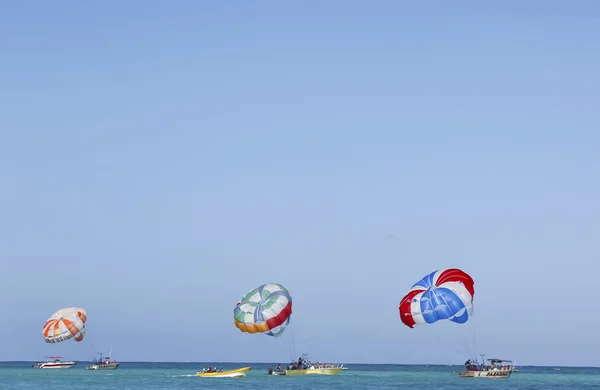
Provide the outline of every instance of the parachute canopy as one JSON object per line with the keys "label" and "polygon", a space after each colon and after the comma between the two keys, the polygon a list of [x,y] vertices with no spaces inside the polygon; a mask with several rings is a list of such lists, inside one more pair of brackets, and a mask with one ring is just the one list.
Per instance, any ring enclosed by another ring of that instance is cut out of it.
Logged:
{"label": "parachute canopy", "polygon": [[276,337],[281,335],[290,321],[290,317],[292,313],[292,299],[287,289],[281,285],[273,284],[265,284],[254,289],[247,293],[237,304],[234,310],[234,319],[235,325],[243,332],[252,333],[263,333],[267,335]]}
{"label": "parachute canopy", "polygon": [[43,328],[43,335],[47,343],[57,343],[72,339],[78,342],[82,341],[86,332],[85,323],[87,319],[87,312],[85,309],[76,307],[70,307],[61,309],[54,313],[46,322]]}
{"label": "parachute canopy", "polygon": [[450,268],[433,272],[414,284],[411,289],[402,299],[399,306],[400,317],[403,323],[412,329],[416,325],[431,324],[441,320],[448,320],[461,324],[466,322],[473,313],[474,283],[472,278],[462,270],[454,268]]}

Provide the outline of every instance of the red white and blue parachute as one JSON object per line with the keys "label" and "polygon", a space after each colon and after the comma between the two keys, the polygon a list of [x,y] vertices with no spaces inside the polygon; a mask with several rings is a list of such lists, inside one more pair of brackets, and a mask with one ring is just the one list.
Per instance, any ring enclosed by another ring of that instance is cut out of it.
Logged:
{"label": "red white and blue parachute", "polygon": [[416,325],[432,324],[440,320],[447,320],[461,324],[467,322],[473,312],[474,282],[470,275],[459,269],[451,268],[432,272],[414,284],[411,289],[402,299],[399,306],[400,317],[403,323],[412,329]]}

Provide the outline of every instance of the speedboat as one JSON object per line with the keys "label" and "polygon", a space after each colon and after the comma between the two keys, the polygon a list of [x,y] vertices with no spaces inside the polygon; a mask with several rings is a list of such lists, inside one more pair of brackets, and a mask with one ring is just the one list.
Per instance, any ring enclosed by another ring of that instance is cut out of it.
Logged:
{"label": "speedboat", "polygon": [[68,361],[64,362],[60,360],[63,356],[47,356],[46,359],[52,359],[45,362],[37,363],[32,365],[33,368],[52,369],[63,369],[70,368],[78,363],[75,361]]}
{"label": "speedboat", "polygon": [[516,366],[511,360],[497,359],[486,359],[490,364],[485,364],[484,355],[482,355],[482,363],[480,363],[476,360],[470,360],[465,363],[465,371],[459,372],[458,376],[465,378],[509,378],[513,373],[517,371]]}
{"label": "speedboat", "polygon": [[213,378],[218,377],[233,378],[246,377],[246,371],[251,370],[251,367],[244,367],[236,369],[226,371],[206,372],[197,372],[196,375],[200,377],[211,377]]}

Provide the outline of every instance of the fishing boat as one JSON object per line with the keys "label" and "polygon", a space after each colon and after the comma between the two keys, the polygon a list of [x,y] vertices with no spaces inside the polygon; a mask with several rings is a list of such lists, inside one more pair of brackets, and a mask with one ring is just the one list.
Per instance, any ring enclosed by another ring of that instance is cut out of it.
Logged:
{"label": "fishing boat", "polygon": [[297,362],[292,362],[285,371],[285,376],[317,375],[338,375],[344,370],[348,369],[342,365],[344,364],[337,365],[331,364],[326,364],[317,362],[315,363],[310,361],[307,354],[303,354],[301,358],[299,358]]}
{"label": "fishing boat", "polygon": [[229,378],[234,378],[245,377],[247,371],[251,370],[251,367],[244,367],[236,369],[225,371],[219,371],[201,372],[197,372],[196,375],[200,377],[209,377],[216,378],[214,377]]}
{"label": "fishing boat", "polygon": [[465,378],[509,378],[513,373],[517,371],[516,366],[511,360],[497,359],[486,359],[490,363],[485,365],[485,355],[482,354],[482,363],[480,363],[476,360],[468,360],[465,364],[465,371],[459,372],[458,376]]}
{"label": "fishing boat", "polygon": [[102,358],[103,353],[99,353],[99,358],[93,360],[92,365],[86,366],[85,369],[88,370],[115,370],[119,367],[120,363],[113,360],[111,362],[110,357]]}
{"label": "fishing boat", "polygon": [[70,368],[78,363],[75,361],[70,361],[64,362],[60,360],[63,356],[46,356],[45,359],[53,359],[40,363],[36,363],[32,365],[33,368],[50,369],[63,369]]}

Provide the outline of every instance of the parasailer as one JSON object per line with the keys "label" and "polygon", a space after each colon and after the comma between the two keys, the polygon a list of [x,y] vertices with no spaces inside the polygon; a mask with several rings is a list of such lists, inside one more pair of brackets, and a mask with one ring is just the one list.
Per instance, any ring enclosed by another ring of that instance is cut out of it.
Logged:
{"label": "parasailer", "polygon": [[61,309],[54,313],[46,322],[42,331],[44,338],[47,343],[57,343],[72,339],[76,342],[82,341],[86,332],[85,323],[87,319],[87,312],[85,309],[76,307],[70,307]]}
{"label": "parasailer", "polygon": [[467,273],[459,269],[451,268],[432,272],[414,284],[411,289],[402,299],[399,306],[400,317],[403,323],[412,329],[416,325],[431,324],[441,320],[447,320],[461,324],[465,323],[473,313],[474,281]]}
{"label": "parasailer", "polygon": [[253,334],[256,333],[263,333],[267,335],[277,337],[281,335],[290,321],[292,310],[292,299],[288,290],[280,284],[271,283],[265,284],[253,289],[243,296],[234,309],[234,323],[241,331]]}

